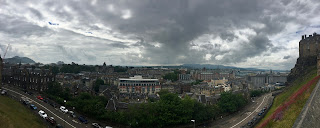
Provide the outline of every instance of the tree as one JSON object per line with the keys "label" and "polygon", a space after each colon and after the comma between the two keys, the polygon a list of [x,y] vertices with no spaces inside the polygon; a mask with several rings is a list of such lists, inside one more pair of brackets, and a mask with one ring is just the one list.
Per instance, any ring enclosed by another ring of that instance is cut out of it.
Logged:
{"label": "tree", "polygon": [[98,78],[95,82],[94,86],[94,90],[97,94],[99,91],[100,85],[103,85],[104,83],[104,81],[102,79]]}
{"label": "tree", "polygon": [[221,94],[221,97],[218,103],[219,109],[221,109],[223,113],[224,112],[231,113],[236,112],[239,108],[243,107],[246,103],[246,101],[243,95],[239,94],[232,94],[232,92],[225,92]]}
{"label": "tree", "polygon": [[164,76],[162,77],[165,79],[173,81],[177,81],[178,79],[178,74],[174,73],[169,73]]}

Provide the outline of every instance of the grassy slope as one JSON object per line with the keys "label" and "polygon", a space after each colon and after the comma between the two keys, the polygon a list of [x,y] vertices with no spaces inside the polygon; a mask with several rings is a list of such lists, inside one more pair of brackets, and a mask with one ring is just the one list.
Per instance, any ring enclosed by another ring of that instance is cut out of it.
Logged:
{"label": "grassy slope", "polygon": [[[293,103],[284,113],[282,120],[274,121],[273,120],[268,123],[267,127],[278,128],[287,128],[292,127],[296,119],[299,115],[310,95],[312,91],[316,84],[315,82],[307,92],[303,94],[299,97],[297,102]],[[302,77],[299,78],[294,81],[292,86],[288,88],[281,94],[276,97],[272,106],[266,115],[260,122],[257,126],[259,126],[265,120],[271,116],[273,112],[293,94],[300,89],[300,87],[307,83],[307,82],[311,80],[317,75],[315,67],[311,67],[308,69],[308,73]]]}
{"label": "grassy slope", "polygon": [[30,112],[31,111],[20,103],[14,100],[4,96],[0,96],[0,128],[43,128],[47,127],[45,125],[37,116]]}

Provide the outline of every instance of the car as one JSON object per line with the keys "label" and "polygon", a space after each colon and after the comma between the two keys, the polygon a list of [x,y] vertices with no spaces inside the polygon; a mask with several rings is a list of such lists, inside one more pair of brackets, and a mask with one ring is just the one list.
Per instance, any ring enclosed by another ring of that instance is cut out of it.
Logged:
{"label": "car", "polygon": [[258,118],[257,117],[253,117],[252,121],[256,121]]}
{"label": "car", "polygon": [[53,107],[56,108],[58,106],[54,103],[52,102],[48,103]]}
{"label": "car", "polygon": [[44,99],[42,100],[46,103],[49,103],[48,99]]}
{"label": "car", "polygon": [[37,110],[37,107],[35,106],[36,105],[30,104],[30,108],[34,110]]}
{"label": "car", "polygon": [[111,126],[107,126],[104,128],[113,128]]}
{"label": "car", "polygon": [[78,118],[80,122],[87,124],[89,122],[84,118],[86,117],[80,116]]}
{"label": "car", "polygon": [[6,90],[2,90],[1,93],[1,95],[6,95],[7,93],[7,91]]}
{"label": "car", "polygon": [[73,118],[76,118],[76,116],[73,111],[69,111],[67,112],[71,114],[69,115]]}
{"label": "car", "polygon": [[92,123],[92,126],[95,128],[103,128],[97,123]]}
{"label": "car", "polygon": [[30,103],[30,101],[26,100],[22,102],[24,103],[22,104],[29,105]]}
{"label": "car", "polygon": [[69,112],[67,111],[69,110],[64,107],[65,106],[60,106],[60,110],[65,113]]}
{"label": "car", "polygon": [[52,125],[55,125],[56,122],[55,119],[52,117],[48,118],[45,119]]}
{"label": "car", "polygon": [[95,128],[103,128],[97,123],[92,123],[92,126]]}
{"label": "car", "polygon": [[64,127],[60,124],[58,124],[57,123],[56,128],[62,128]]}
{"label": "car", "polygon": [[264,113],[262,112],[260,112],[259,111],[258,116],[260,116]]}
{"label": "car", "polygon": [[246,124],[249,126],[250,126],[254,123],[250,121]]}
{"label": "car", "polygon": [[267,108],[268,107],[263,107],[264,112]]}
{"label": "car", "polygon": [[27,94],[32,95],[33,95],[33,92],[27,92]]}
{"label": "car", "polygon": [[42,118],[46,119],[47,118],[47,114],[42,110],[41,109],[38,113]]}
{"label": "car", "polygon": [[41,96],[37,96],[37,97],[39,100],[43,100],[43,99]]}

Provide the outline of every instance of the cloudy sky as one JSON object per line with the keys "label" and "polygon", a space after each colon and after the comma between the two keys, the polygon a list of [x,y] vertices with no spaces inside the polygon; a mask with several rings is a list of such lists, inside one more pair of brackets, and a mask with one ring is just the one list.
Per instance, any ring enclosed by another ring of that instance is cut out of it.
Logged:
{"label": "cloudy sky", "polygon": [[316,0],[72,0],[29,0],[0,0],[0,53],[2,57],[6,48],[10,43],[6,57],[25,56],[42,63],[54,63],[61,60],[67,63],[75,62],[81,64],[100,64],[104,63],[116,65],[175,65],[188,63],[213,64],[219,64],[242,67],[250,67],[270,69],[291,69],[294,65],[298,56],[298,44],[302,34],[320,33],[320,2]]}

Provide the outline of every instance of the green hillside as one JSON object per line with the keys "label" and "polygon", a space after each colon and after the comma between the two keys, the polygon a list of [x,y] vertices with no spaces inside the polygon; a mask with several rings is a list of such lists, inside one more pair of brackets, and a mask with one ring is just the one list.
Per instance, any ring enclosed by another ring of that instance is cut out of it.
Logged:
{"label": "green hillside", "polygon": [[[277,96],[275,98],[272,106],[266,115],[260,122],[257,126],[258,127],[262,125],[276,110],[278,108],[286,102],[289,101],[290,96],[291,96],[296,93],[299,89],[317,76],[317,69],[315,66],[311,66],[306,69],[305,70],[306,73],[301,75],[292,82],[289,86],[289,87],[285,88],[284,92]],[[297,98],[296,102],[290,105],[288,109],[287,110],[286,108],[282,114],[281,119],[277,120],[272,119],[267,123],[266,127],[271,128],[287,128],[292,127],[296,119],[299,115],[309,97],[317,82],[316,82],[311,85],[310,89],[306,90],[307,91]]]}
{"label": "green hillside", "polygon": [[19,102],[4,96],[0,96],[0,128],[44,128],[46,127],[44,123],[40,120],[41,119],[31,112],[31,109],[29,109],[24,106],[20,103]]}

